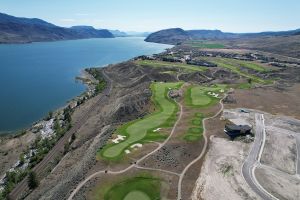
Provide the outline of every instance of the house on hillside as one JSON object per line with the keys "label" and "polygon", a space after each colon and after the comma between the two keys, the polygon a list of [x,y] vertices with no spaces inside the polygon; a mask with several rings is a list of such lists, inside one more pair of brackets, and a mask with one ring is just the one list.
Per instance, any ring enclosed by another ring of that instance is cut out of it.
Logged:
{"label": "house on hillside", "polygon": [[226,124],[225,127],[224,132],[232,139],[233,139],[239,136],[244,136],[252,134],[251,131],[252,128],[248,125],[240,125],[230,124]]}

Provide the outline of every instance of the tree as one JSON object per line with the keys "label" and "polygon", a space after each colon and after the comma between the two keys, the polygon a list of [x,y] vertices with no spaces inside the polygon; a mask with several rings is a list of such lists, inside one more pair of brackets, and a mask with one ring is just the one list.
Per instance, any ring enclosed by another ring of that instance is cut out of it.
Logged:
{"label": "tree", "polygon": [[250,77],[248,80],[249,85],[250,84],[252,84],[252,79]]}
{"label": "tree", "polygon": [[20,163],[20,165],[23,165],[25,162],[24,153],[21,153],[19,157]]}
{"label": "tree", "polygon": [[35,189],[37,186],[38,188],[39,182],[37,178],[36,173],[34,171],[30,171],[28,177],[28,185],[30,189]]}
{"label": "tree", "polygon": [[76,139],[76,135],[73,133],[71,137],[71,141],[74,141]]}
{"label": "tree", "polygon": [[70,145],[68,141],[66,144],[65,142],[64,149],[64,154],[65,154],[69,151]]}

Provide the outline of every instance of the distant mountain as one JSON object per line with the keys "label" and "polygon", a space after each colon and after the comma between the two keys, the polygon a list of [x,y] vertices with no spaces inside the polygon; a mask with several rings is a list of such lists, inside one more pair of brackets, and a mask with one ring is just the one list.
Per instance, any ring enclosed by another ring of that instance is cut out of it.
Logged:
{"label": "distant mountain", "polygon": [[129,35],[125,32],[123,32],[119,30],[108,30],[116,37],[126,37]]}
{"label": "distant mountain", "polygon": [[234,38],[238,37],[238,34],[230,33],[225,33],[219,30],[189,30],[187,31],[186,31],[192,38],[197,39],[223,39]]}
{"label": "distant mountain", "polygon": [[152,33],[144,40],[147,42],[163,43],[170,44],[175,44],[191,39],[191,35],[187,32],[180,28],[174,28],[170,29],[167,29]]}
{"label": "distant mountain", "polygon": [[143,32],[129,31],[128,32],[117,30],[108,30],[116,37],[146,37],[151,33],[147,32]]}
{"label": "distant mountain", "polygon": [[300,34],[300,29],[288,31],[269,32],[253,33],[226,33],[219,30],[188,30],[186,31],[182,29],[178,28],[173,28],[171,29],[167,29],[156,32],[149,35],[145,40],[145,41],[150,42],[162,43],[171,44],[175,44],[180,43],[187,40],[194,39],[194,40],[201,39],[240,39],[240,38],[244,39],[251,38],[265,37],[286,36],[295,35]]}
{"label": "distant mountain", "polygon": [[95,38],[113,38],[114,36],[111,32],[105,29],[100,29],[100,30],[93,28],[95,27],[89,26],[74,26],[70,28],[70,29],[76,32],[77,32],[78,35],[82,37]]}
{"label": "distant mountain", "polygon": [[148,32],[141,32],[133,31],[129,31],[125,33],[129,36],[136,37],[146,37],[150,35],[152,33]]}
{"label": "distant mountain", "polygon": [[109,31],[105,30],[97,30],[92,27],[87,27],[83,26],[68,28],[60,27],[37,18],[22,18],[11,16],[6,14],[0,13],[0,43],[23,43],[43,41],[69,40],[73,39],[96,38],[109,38],[114,37]]}

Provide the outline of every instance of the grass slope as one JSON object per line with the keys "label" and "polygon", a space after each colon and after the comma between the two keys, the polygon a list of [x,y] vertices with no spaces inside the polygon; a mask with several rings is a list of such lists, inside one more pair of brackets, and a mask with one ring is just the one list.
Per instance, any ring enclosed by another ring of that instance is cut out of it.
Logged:
{"label": "grass slope", "polygon": [[167,94],[169,89],[173,89],[181,87],[182,83],[152,83],[151,88],[153,93],[152,100],[156,107],[156,112],[149,115],[147,117],[130,122],[122,126],[117,130],[118,134],[127,136],[125,140],[117,144],[111,144],[106,146],[101,152],[101,157],[111,160],[117,160],[121,158],[124,151],[127,148],[131,145],[138,142],[142,143],[150,140],[154,140],[161,137],[159,133],[153,133],[153,130],[157,128],[167,127],[171,127],[174,123],[176,119],[176,114],[178,110],[178,106],[173,100],[169,99]]}

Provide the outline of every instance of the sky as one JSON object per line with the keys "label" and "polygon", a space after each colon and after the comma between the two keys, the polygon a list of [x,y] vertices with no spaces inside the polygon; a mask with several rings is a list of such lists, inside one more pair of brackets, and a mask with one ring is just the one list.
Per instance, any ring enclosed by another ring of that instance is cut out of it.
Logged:
{"label": "sky", "polygon": [[254,32],[269,31],[290,30],[300,28],[300,0],[146,0],[45,0],[0,0],[0,12],[20,17],[39,18],[60,26],[69,27],[75,25],[90,25],[96,28],[117,29],[127,31],[151,32],[163,29],[179,27],[187,30],[194,29],[218,29],[227,32]]}

